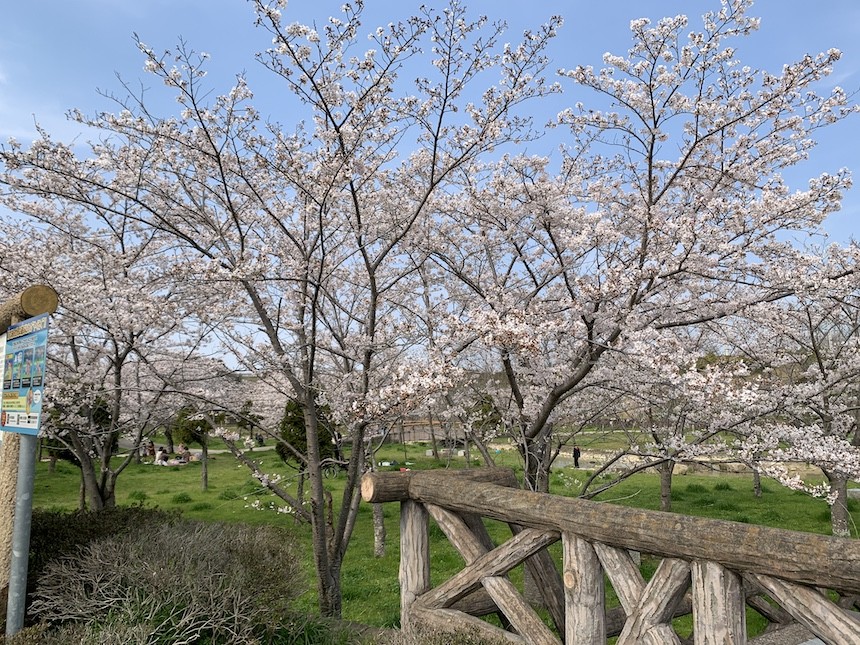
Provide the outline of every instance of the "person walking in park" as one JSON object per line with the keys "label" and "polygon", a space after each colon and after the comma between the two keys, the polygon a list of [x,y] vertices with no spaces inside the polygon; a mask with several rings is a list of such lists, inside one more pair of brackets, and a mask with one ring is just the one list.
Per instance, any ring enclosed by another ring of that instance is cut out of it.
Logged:
{"label": "person walking in park", "polygon": [[581,455],[581,451],[578,445],[574,445],[573,452],[574,468],[579,468],[579,460]]}

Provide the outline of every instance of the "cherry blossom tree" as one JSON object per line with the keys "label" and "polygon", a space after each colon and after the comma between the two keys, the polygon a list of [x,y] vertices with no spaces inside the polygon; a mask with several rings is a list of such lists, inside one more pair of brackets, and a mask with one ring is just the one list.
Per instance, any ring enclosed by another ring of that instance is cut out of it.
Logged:
{"label": "cherry blossom tree", "polygon": [[[60,296],[62,305],[52,321],[47,367],[45,434],[71,452],[82,473],[82,503],[95,510],[114,505],[116,480],[134,458],[142,440],[166,419],[172,409],[164,396],[170,389],[163,375],[174,372],[197,347],[199,327],[192,333],[185,294],[163,262],[164,245],[151,235],[141,235],[140,227],[121,215],[61,206],[42,200],[25,203],[7,200],[33,216],[31,222],[16,218],[0,223],[1,271],[12,280],[39,280],[52,285]],[[115,459],[121,438],[127,451],[125,459]]]}
{"label": "cherry blossom tree", "polygon": [[[356,488],[363,466],[364,434],[369,425],[421,402],[428,394],[451,385],[452,373],[401,332],[416,306],[414,292],[416,235],[424,235],[435,195],[454,186],[480,159],[507,144],[531,138],[530,119],[517,113],[522,102],[556,91],[543,81],[544,50],[561,20],[553,19],[512,46],[500,40],[504,27],[481,18],[471,22],[459,2],[371,32],[371,49],[359,49],[362,3],[348,4],[320,30],[286,21],[282,5],[256,1],[257,22],[274,43],[258,60],[281,79],[288,101],[289,126],[263,120],[251,103],[252,92],[243,76],[228,93],[211,99],[204,81],[204,58],[182,43],[174,53],[159,53],[140,42],[147,70],[171,89],[180,105],[179,115],[158,117],[140,94],[119,99],[118,111],[89,117],[75,111],[73,118],[106,134],[84,155],[45,136],[27,150],[8,145],[0,158],[0,181],[24,202],[34,197],[113,212],[120,207],[142,226],[173,240],[172,260],[184,283],[219,284],[221,301],[210,314],[230,320],[216,330],[244,369],[284,387],[303,409],[307,439],[314,552],[322,613],[340,614],[340,572],[361,500]],[[327,404],[344,430],[350,458],[344,495],[338,507],[327,502],[320,470],[318,409]],[[411,88],[401,74],[419,63],[425,62]]]}
{"label": "cherry blossom tree", "polygon": [[814,145],[814,133],[857,111],[838,86],[819,94],[840,55],[835,49],[816,56],[807,55],[773,73],[740,64],[730,42],[753,33],[759,22],[746,14],[752,3],[738,0],[704,16],[701,28],[692,29],[683,15],[653,24],[644,19],[631,22],[633,44],[626,56],[605,54],[603,70],[582,66],[561,72],[580,92],[593,91],[596,108],[580,102],[559,114],[557,133],[568,132],[559,169],[544,157],[510,156],[469,176],[470,188],[440,205],[439,243],[427,249],[436,262],[438,279],[454,276],[446,292],[450,352],[494,355],[494,374],[502,374],[512,406],[510,425],[526,465],[526,479],[531,487],[541,488],[549,466],[543,447],[562,406],[575,407],[577,396],[589,387],[594,368],[610,353],[621,351],[644,330],[684,329],[729,316],[755,304],[784,298],[792,292],[795,261],[802,257],[790,239],[820,233],[823,218],[839,208],[841,193],[851,185],[847,170],[814,177],[805,189],[792,192],[781,172],[807,158]]}
{"label": "cherry blossom tree", "polygon": [[[725,414],[725,401],[732,393],[737,371],[734,365],[701,365],[702,349],[699,340],[670,330],[657,331],[652,329],[627,338],[623,351],[610,353],[590,376],[591,390],[575,398],[577,406],[590,400],[606,403],[600,407],[600,415],[625,421],[629,443],[591,473],[580,487],[580,495],[591,497],[611,487],[619,481],[648,468],[659,471],[661,482],[660,510],[670,511],[672,477],[677,462],[709,461],[726,451],[721,435],[726,421],[734,418]],[[570,410],[574,416],[578,410]]]}
{"label": "cherry blossom tree", "polygon": [[[860,477],[860,356],[860,286],[855,270],[860,251],[855,243],[846,248],[831,246],[817,263],[810,263],[814,270],[799,275],[800,284],[792,297],[776,303],[762,304],[748,311],[746,317],[723,327],[722,345],[727,352],[748,365],[750,375],[744,383],[747,390],[754,390],[745,405],[758,409],[753,419],[739,428],[738,453],[758,471],[789,487],[827,497],[831,507],[831,522],[834,535],[849,536],[850,530],[847,497],[847,483]],[[792,470],[792,466],[805,463],[819,468],[828,482],[825,488]]]}

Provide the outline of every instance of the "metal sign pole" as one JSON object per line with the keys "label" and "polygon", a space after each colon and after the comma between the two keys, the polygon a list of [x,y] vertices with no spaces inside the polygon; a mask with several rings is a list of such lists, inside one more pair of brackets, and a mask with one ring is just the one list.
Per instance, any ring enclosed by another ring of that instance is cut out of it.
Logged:
{"label": "metal sign pole", "polygon": [[6,636],[12,636],[22,629],[25,615],[29,552],[36,455],[38,440],[37,436],[21,434],[15,512],[12,541],[12,556],[8,592],[6,626]]}

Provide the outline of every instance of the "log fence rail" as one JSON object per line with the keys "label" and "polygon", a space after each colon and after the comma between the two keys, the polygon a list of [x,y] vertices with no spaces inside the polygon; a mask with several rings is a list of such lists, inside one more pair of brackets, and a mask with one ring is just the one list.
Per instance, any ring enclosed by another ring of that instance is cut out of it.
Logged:
{"label": "log fence rail", "polygon": [[[460,631],[468,627],[487,638],[534,645],[603,645],[609,636],[617,636],[617,645],[686,643],[672,628],[673,617],[693,613],[693,644],[747,644],[746,606],[754,608],[777,628],[796,620],[828,645],[857,645],[860,641],[860,622],[853,611],[860,600],[860,541],[626,507],[521,490],[512,471],[496,467],[460,470],[367,473],[362,482],[362,498],[369,503],[401,502],[400,545],[401,627],[407,631]],[[448,580],[431,589],[429,526],[431,517],[464,559],[465,567]],[[506,574],[522,564],[536,582],[542,604],[554,627],[549,627]],[[495,546],[482,518],[497,520],[511,527],[511,539]],[[653,575],[646,581],[631,551],[662,558]],[[609,579],[621,606],[607,610],[604,579]],[[560,569],[546,547],[560,541],[562,557]],[[497,614],[501,628],[480,617]]]}

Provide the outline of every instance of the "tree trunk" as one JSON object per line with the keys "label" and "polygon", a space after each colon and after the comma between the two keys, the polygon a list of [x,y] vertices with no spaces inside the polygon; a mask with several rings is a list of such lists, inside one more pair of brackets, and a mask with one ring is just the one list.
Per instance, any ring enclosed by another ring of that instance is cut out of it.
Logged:
{"label": "tree trunk", "polygon": [[340,571],[340,563],[330,558],[330,541],[332,537],[326,512],[326,493],[322,479],[319,439],[319,424],[314,398],[305,391],[302,401],[305,422],[310,490],[312,537],[312,549],[317,576],[319,609],[323,616],[339,618],[341,614]]}
{"label": "tree trunk", "polygon": [[104,470],[97,475],[92,458],[87,458],[81,461],[82,501],[82,509],[88,507],[92,511],[98,511],[116,506],[115,491],[116,474],[109,470]]}
{"label": "tree trunk", "polygon": [[113,472],[107,474],[107,476],[100,490],[100,494],[102,502],[102,509],[107,508],[112,508],[116,506],[115,486],[116,476]]}
{"label": "tree trunk", "polygon": [[[305,499],[305,488],[306,478],[305,471],[300,470],[297,485],[297,490],[296,499],[304,507]],[[294,517],[296,526],[302,524],[302,520],[299,514],[295,514]]]}
{"label": "tree trunk", "polygon": [[672,504],[671,494],[672,492],[672,479],[675,461],[669,460],[657,466],[660,476],[660,510],[666,512],[671,512]]}
{"label": "tree trunk", "polygon": [[549,493],[550,445],[548,440],[537,441],[526,439],[520,446],[520,452],[524,462],[524,487],[528,490],[545,493]]}
{"label": "tree trunk", "polygon": [[91,460],[88,458],[81,461],[81,473],[85,499],[85,504],[90,510],[95,511],[102,510],[104,506],[99,487],[99,483]]}
{"label": "tree trunk", "polygon": [[842,537],[850,537],[850,517],[847,505],[847,479],[843,476],[826,472],[824,473],[828,480],[831,492],[835,494],[835,500],[831,507],[831,528],[833,536]]}
{"label": "tree trunk", "polygon": [[761,476],[757,469],[753,469],[753,481],[754,495],[757,499],[761,498],[762,494]]}
{"label": "tree trunk", "polygon": [[478,449],[484,461],[486,467],[494,467],[495,463],[493,458],[490,453],[485,443],[480,439],[473,437],[474,444]]}
{"label": "tree trunk", "polygon": [[433,421],[432,414],[428,417],[429,425],[429,431],[430,435],[433,458],[437,461],[441,460],[440,459]]}
{"label": "tree trunk", "polygon": [[381,558],[385,556],[386,544],[386,531],[384,521],[384,508],[383,504],[377,503],[372,505],[374,534],[374,557]]}
{"label": "tree trunk", "polygon": [[204,436],[201,441],[201,486],[203,492],[208,491],[208,439]]}

